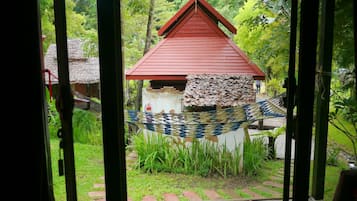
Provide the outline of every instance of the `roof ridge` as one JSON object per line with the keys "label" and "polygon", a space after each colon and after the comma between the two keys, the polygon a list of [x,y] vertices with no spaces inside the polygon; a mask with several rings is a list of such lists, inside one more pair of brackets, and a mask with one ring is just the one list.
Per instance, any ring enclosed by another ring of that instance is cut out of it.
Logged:
{"label": "roof ridge", "polygon": [[[225,18],[213,7],[206,1],[204,0],[189,0],[171,19],[162,26],[158,32],[158,35],[161,36],[166,35],[172,31],[176,26],[176,24],[181,22],[181,19],[185,17],[188,11],[189,13],[190,9],[192,9],[196,2],[197,2],[199,6],[198,7],[211,18],[215,17],[217,19],[213,19],[214,21],[221,22],[228,30],[234,34],[238,33],[237,32],[236,28]],[[201,8],[202,5],[204,9]],[[209,14],[207,14],[208,10]]]}

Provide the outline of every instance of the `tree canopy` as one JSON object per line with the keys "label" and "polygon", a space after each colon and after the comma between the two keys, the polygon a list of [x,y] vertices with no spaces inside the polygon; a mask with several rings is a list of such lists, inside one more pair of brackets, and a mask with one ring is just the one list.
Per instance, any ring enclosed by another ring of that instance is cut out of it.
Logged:
{"label": "tree canopy", "polygon": [[[233,38],[235,43],[266,73],[268,81],[272,81],[272,86],[278,87],[279,84],[277,80],[281,80],[287,76],[287,71],[289,58],[290,16],[290,1],[284,0],[206,0],[236,27],[238,32]],[[122,26],[122,36],[125,68],[131,68],[143,55],[143,51],[145,44],[146,25],[148,20],[149,0],[122,0],[121,4]],[[98,56],[96,0],[66,0],[67,26],[67,32],[68,38],[81,38],[85,43],[85,51],[88,56]],[[336,0],[335,19],[333,67],[336,72],[339,69],[352,69],[354,61],[353,32],[353,0]],[[152,46],[156,44],[160,39],[156,32],[189,0],[156,0],[154,12],[154,22],[152,30]],[[50,44],[55,42],[55,36],[53,2],[52,0],[40,0],[42,34],[46,36],[44,43],[44,50],[45,52]]]}

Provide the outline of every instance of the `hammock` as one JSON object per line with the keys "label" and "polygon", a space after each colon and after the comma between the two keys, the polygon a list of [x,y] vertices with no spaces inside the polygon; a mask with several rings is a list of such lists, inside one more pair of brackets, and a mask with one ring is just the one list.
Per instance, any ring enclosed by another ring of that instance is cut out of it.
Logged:
{"label": "hammock", "polygon": [[279,117],[285,117],[286,113],[285,109],[281,108],[278,103],[279,99],[270,99],[259,101],[255,103],[232,107],[208,111],[202,112],[165,113],[142,112],[131,110],[126,110],[125,117],[127,123],[136,125],[140,128],[168,135],[179,136],[185,138],[208,138],[226,133],[230,131],[234,131],[242,127],[245,127],[258,120]]}

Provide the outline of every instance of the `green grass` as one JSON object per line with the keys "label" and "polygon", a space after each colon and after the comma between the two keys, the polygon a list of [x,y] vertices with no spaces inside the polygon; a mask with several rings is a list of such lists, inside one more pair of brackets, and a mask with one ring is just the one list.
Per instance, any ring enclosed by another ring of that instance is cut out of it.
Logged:
{"label": "green grass", "polygon": [[244,198],[251,198],[252,196],[248,194],[243,192],[242,190],[238,189],[236,189],[236,193],[241,197]]}
{"label": "green grass", "polygon": [[[76,143],[74,144],[76,176],[77,181],[76,182],[78,198],[78,201],[91,201],[92,199],[88,196],[88,192],[92,191],[94,183],[103,183],[102,177],[104,176],[104,171],[102,150],[102,146],[80,144]],[[52,159],[53,179],[54,191],[56,200],[66,200],[65,177],[58,174],[58,167],[57,162],[59,158],[59,153],[58,149],[59,145],[59,139],[51,139],[51,155]]]}
{"label": "green grass", "polygon": [[228,195],[224,194],[221,190],[225,188],[233,188],[237,186],[244,186],[243,183],[249,184],[248,178],[235,178],[225,179],[220,177],[214,178],[180,174],[164,173],[158,173],[152,174],[144,173],[138,170],[131,170],[127,172],[128,184],[128,196],[134,200],[132,201],[141,201],[144,195],[152,195],[161,200],[163,199],[162,195],[165,193],[173,193],[179,195],[180,201],[185,199],[182,195],[184,191],[192,191],[196,193],[203,199],[208,199],[204,192],[207,189],[214,189],[222,196],[220,197],[228,198]]}
{"label": "green grass", "polygon": [[217,192],[221,197],[223,199],[227,199],[228,200],[233,198],[221,189],[218,189]]}
{"label": "green grass", "polygon": [[261,183],[262,182],[270,179],[270,176],[275,173],[280,169],[284,168],[284,161],[282,160],[271,160],[266,163],[261,172],[262,173],[258,175],[257,180],[257,181]]}
{"label": "green grass", "polygon": [[336,187],[338,183],[340,172],[342,169],[341,167],[329,166],[326,167],[325,185],[325,189],[324,200],[327,201],[332,201]]}
{"label": "green grass", "polygon": [[250,190],[256,193],[265,197],[272,197],[272,194],[265,192],[254,187],[253,187],[251,188],[250,189]]}
{"label": "green grass", "polygon": [[[240,189],[247,187],[256,192],[262,195],[268,195],[263,192],[259,192],[254,189],[254,185],[260,185],[264,181],[269,179],[273,172],[276,172],[284,166],[284,160],[271,161],[266,163],[261,173],[255,177],[251,178],[242,176],[233,178],[211,177],[192,176],[179,174],[162,173],[152,174],[144,173],[138,170],[127,170],[127,177],[128,196],[135,201],[140,201],[146,195],[152,195],[156,197],[158,201],[163,200],[163,193],[173,193],[179,196],[180,201],[189,201],[183,196],[183,192],[189,190],[197,193],[204,198],[204,189],[214,189],[225,199],[231,198],[224,194],[222,189]],[[88,196],[88,192],[102,190],[94,188],[94,184],[104,184],[103,175],[104,177],[104,170],[102,146],[96,145],[90,145],[75,143],[74,148],[75,154],[76,176],[77,180],[76,183],[77,187],[78,201],[92,201],[93,199]],[[65,180],[64,176],[58,176],[57,166],[59,141],[56,139],[51,139],[53,178],[55,196],[56,200],[66,200]],[[325,183],[325,193],[326,201],[332,200],[333,195],[339,178],[341,167],[327,166]],[[236,192],[245,198],[250,196],[238,190]],[[282,193],[282,188],[278,190]]]}
{"label": "green grass", "polygon": [[[352,143],[351,142],[349,138],[347,137],[340,131],[330,124],[329,123],[328,132],[328,142],[331,143],[336,143],[341,148],[345,151],[351,154],[353,153]],[[342,120],[341,120],[347,128],[351,131],[353,131],[354,130],[352,124],[349,122]]]}
{"label": "green grass", "polygon": [[[327,165],[326,168],[325,176],[324,197],[324,201],[332,201],[336,187],[337,186],[341,170],[346,169],[347,167],[347,165],[342,166],[331,166]],[[312,179],[313,171],[313,161],[311,161],[310,174],[310,194],[311,192]]]}

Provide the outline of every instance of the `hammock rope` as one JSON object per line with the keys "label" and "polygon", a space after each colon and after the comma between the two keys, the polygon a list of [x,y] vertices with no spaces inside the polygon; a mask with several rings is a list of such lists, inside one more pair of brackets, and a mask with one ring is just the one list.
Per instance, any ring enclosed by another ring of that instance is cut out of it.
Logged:
{"label": "hammock rope", "polygon": [[276,98],[272,98],[245,105],[226,108],[202,112],[165,113],[164,112],[158,113],[134,111],[135,110],[126,110],[125,115],[126,123],[135,124],[140,128],[168,135],[179,136],[185,138],[209,138],[212,136],[216,136],[245,127],[258,120],[279,117],[285,117],[286,113],[285,109],[280,107],[278,103],[280,101]]}

